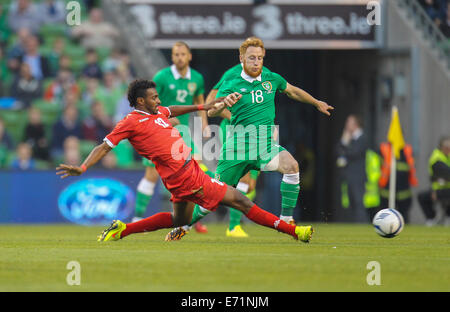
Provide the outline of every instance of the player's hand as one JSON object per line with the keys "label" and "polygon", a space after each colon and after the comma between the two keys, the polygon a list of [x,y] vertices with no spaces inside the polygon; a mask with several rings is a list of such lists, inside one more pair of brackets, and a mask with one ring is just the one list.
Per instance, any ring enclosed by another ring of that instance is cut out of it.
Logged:
{"label": "player's hand", "polygon": [[174,117],[170,118],[169,117],[169,121],[173,127],[174,127],[180,124],[180,122],[178,118]]}
{"label": "player's hand", "polygon": [[318,101],[316,107],[320,112],[329,116],[331,115],[330,110],[334,110],[334,107],[330,106],[325,102],[321,101]]}
{"label": "player's hand", "polygon": [[231,107],[239,101],[242,97],[242,95],[240,93],[236,92],[234,92],[225,97],[224,102],[227,107]]}
{"label": "player's hand", "polygon": [[78,176],[82,174],[84,172],[82,168],[78,166],[74,166],[70,165],[61,164],[55,169],[57,170],[56,174],[59,175],[61,175],[61,179],[63,179],[69,176]]}
{"label": "player's hand", "polygon": [[211,138],[211,130],[209,126],[210,125],[208,125],[204,127],[202,133],[204,138]]}

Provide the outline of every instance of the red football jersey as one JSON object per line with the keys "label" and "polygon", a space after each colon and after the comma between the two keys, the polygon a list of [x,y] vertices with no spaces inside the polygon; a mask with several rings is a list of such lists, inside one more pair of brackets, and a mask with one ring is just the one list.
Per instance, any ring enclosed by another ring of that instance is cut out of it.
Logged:
{"label": "red football jersey", "polygon": [[158,108],[158,114],[152,114],[139,110],[135,110],[129,114],[117,124],[110,134],[107,135],[104,140],[112,149],[123,139],[128,139],[131,144],[139,154],[153,162],[161,178],[166,178],[181,169],[189,157],[191,150],[184,142],[178,130],[172,126],[168,119],[171,115],[169,108],[160,106]]}

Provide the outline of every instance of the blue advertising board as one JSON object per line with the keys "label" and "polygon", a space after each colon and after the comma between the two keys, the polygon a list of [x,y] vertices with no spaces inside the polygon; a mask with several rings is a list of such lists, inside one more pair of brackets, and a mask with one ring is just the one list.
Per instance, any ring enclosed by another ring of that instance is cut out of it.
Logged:
{"label": "blue advertising board", "polygon": [[[0,171],[0,223],[53,223],[68,222],[85,225],[102,225],[110,223],[113,219],[128,220],[133,216],[135,201],[135,193],[136,187],[145,172],[141,170],[97,170],[93,169],[80,176],[62,179],[52,171]],[[159,205],[155,206],[151,202],[146,215],[152,214],[159,210]],[[158,190],[162,185],[158,185],[152,202],[159,202]]]}

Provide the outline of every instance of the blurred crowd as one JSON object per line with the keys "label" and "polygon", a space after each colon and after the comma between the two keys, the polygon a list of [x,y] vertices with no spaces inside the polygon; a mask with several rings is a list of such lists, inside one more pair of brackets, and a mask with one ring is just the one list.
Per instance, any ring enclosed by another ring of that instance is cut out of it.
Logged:
{"label": "blurred crowd", "polygon": [[[125,97],[127,85],[135,76],[127,50],[120,47],[120,34],[117,28],[104,20],[102,11],[98,6],[98,1],[86,0],[82,4],[81,25],[69,27],[66,22],[66,0],[2,0],[0,6],[0,169],[13,168],[22,170],[33,169],[48,169],[61,162],[78,165],[94,145],[100,143],[116,122],[129,112],[128,102]],[[140,163],[129,143],[125,142],[105,158],[101,165],[110,168],[128,168],[136,166]]]}
{"label": "blurred crowd", "polygon": [[419,1],[431,19],[435,22],[436,26],[440,29],[447,38],[450,38],[450,0],[419,0]]}

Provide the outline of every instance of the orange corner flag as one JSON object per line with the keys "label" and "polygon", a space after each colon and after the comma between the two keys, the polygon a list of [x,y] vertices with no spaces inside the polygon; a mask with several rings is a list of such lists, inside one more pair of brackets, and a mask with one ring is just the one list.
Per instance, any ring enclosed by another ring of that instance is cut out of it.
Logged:
{"label": "orange corner flag", "polygon": [[399,116],[397,107],[395,105],[392,110],[392,116],[387,139],[391,143],[396,159],[400,159],[400,153],[401,149],[405,146],[405,143],[401,128]]}

